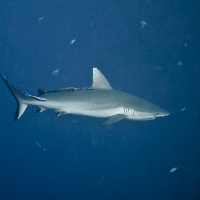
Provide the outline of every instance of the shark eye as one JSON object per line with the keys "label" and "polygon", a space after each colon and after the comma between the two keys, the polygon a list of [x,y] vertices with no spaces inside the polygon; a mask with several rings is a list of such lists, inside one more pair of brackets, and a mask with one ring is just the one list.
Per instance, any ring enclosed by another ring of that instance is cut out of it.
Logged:
{"label": "shark eye", "polygon": [[158,112],[154,114],[156,115],[156,116],[160,114]]}

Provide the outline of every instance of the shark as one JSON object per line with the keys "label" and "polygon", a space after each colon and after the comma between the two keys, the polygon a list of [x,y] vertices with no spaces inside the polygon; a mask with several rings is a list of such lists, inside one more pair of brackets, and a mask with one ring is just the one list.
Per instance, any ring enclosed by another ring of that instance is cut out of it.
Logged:
{"label": "shark", "polygon": [[40,113],[47,109],[51,109],[55,111],[56,115],[59,116],[65,114],[70,114],[102,118],[108,118],[102,125],[109,125],[122,120],[153,120],[160,117],[168,116],[170,113],[163,109],[143,99],[127,93],[117,90],[113,89],[105,77],[98,68],[93,68],[93,81],[92,86],[87,88],[88,89],[83,89],[72,87],[57,89],[59,90],[45,91],[38,88],[38,96],[25,95],[17,89],[1,74],[0,75],[2,79],[14,97],[17,103],[17,107],[14,118],[15,121],[19,119],[22,115],[26,109],[28,105],[33,105],[38,107],[35,113]]}

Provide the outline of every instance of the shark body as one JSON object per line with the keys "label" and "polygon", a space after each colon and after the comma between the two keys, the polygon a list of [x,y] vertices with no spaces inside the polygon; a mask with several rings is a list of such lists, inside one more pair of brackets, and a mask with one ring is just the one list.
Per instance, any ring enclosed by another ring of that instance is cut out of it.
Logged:
{"label": "shark body", "polygon": [[2,74],[1,77],[15,98],[17,102],[17,108],[14,119],[15,120],[19,119],[22,115],[26,109],[28,105],[34,105],[39,108],[35,111],[38,113],[43,111],[47,109],[52,109],[56,112],[57,116],[64,114],[73,114],[94,117],[104,118],[108,118],[106,122],[102,125],[108,125],[124,119],[135,120],[152,120],[158,117],[163,117],[169,115],[169,113],[163,109],[147,101],[137,97],[130,94],[119,91],[112,88],[107,80],[101,72],[97,68],[93,68],[93,83],[91,87],[87,89],[72,88],[63,88],[58,90],[48,91],[43,91],[40,89],[38,89],[38,96],[26,96],[18,90],[10,83],[7,80]]}

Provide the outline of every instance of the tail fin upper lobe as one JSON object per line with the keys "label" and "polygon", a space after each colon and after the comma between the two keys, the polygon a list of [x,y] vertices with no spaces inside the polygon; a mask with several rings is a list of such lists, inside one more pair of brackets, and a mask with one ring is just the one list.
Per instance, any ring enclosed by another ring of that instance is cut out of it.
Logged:
{"label": "tail fin upper lobe", "polygon": [[4,76],[0,74],[1,77],[4,82],[7,86],[10,91],[16,100],[17,102],[17,108],[15,113],[14,120],[18,120],[22,115],[26,109],[28,105],[28,97],[23,94],[18,90],[9,82],[8,81]]}

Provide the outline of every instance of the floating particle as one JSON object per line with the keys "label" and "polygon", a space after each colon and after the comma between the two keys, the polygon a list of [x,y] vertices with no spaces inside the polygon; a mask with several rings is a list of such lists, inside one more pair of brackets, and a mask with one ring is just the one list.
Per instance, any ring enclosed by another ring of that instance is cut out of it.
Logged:
{"label": "floating particle", "polygon": [[104,179],[104,174],[103,172],[102,177],[100,181],[100,183],[102,183]]}
{"label": "floating particle", "polygon": [[182,61],[179,61],[177,64],[179,67],[183,65]]}
{"label": "floating particle", "polygon": [[75,41],[75,39],[73,39],[72,41],[71,39],[70,45],[72,45]]}
{"label": "floating particle", "polygon": [[145,21],[141,21],[140,25],[141,23],[141,29],[142,29],[146,26],[146,22]]}
{"label": "floating particle", "polygon": [[37,141],[36,144],[36,145],[44,151],[45,151],[45,147],[44,149]]}
{"label": "floating particle", "polygon": [[175,167],[171,169],[170,172],[171,173],[175,172],[177,169],[177,167]]}
{"label": "floating particle", "polygon": [[162,70],[161,66],[157,65],[156,67],[155,65],[155,70],[157,71],[161,71]]}
{"label": "floating particle", "polygon": [[184,46],[187,47],[187,43],[185,43]]}
{"label": "floating particle", "polygon": [[59,69],[57,69],[53,71],[52,74],[53,75],[59,75]]}
{"label": "floating particle", "polygon": [[42,18],[41,16],[38,20],[38,21],[42,21],[44,19],[44,15]]}
{"label": "floating particle", "polygon": [[184,107],[179,111],[182,112],[186,110],[186,107]]}

